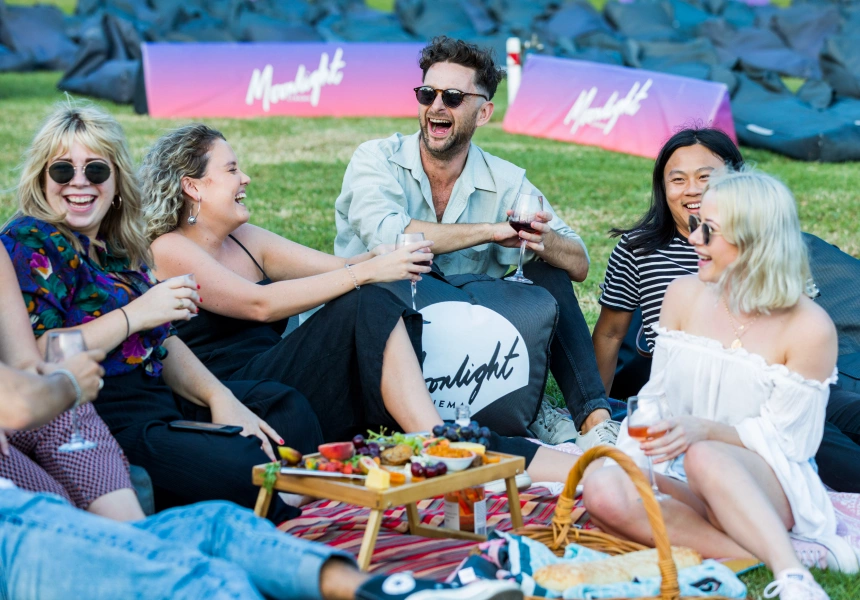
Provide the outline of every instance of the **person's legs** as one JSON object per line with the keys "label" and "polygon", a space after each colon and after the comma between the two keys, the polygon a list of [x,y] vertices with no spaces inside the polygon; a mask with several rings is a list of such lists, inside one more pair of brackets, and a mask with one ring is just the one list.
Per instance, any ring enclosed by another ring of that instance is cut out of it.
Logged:
{"label": "person's legs", "polygon": [[45,470],[30,459],[25,453],[29,453],[37,440],[35,433],[31,431],[10,432],[9,439],[9,456],[0,455],[0,476],[9,480],[23,490],[31,492],[52,494],[60,497],[74,507],[74,502],[64,487],[50,476]]}
{"label": "person's legs", "polygon": [[[583,482],[583,498],[585,506],[596,525],[605,532],[650,546],[654,545],[652,530],[638,493],[627,475],[618,467],[597,468],[592,471],[590,465]],[[721,531],[708,522],[706,507],[683,482],[657,475],[659,489],[673,497],[661,503],[664,521],[673,544],[693,548],[707,558],[748,558],[753,556]]]}
{"label": "person's legs", "polygon": [[860,395],[831,384],[823,438],[816,456],[819,474],[823,482],[834,490],[841,492],[860,493]]}
{"label": "person's legs", "polygon": [[38,598],[42,600],[65,600],[69,598],[87,598],[93,600],[113,600],[117,598],[141,598],[261,600],[262,596],[256,591],[244,571],[226,561],[210,558],[187,546],[168,542],[128,524],[115,522],[75,509],[56,497],[17,490],[1,490],[0,495],[0,566],[3,574],[0,584],[0,596],[7,598]]}
{"label": "person's legs", "polygon": [[401,318],[392,331],[384,349],[381,382],[381,394],[386,409],[405,432],[431,431],[436,424],[441,424],[442,420],[427,390],[422,370],[403,321]]}
{"label": "person's legs", "polygon": [[67,490],[76,506],[101,516],[121,521],[130,521],[144,518],[144,514],[133,488],[129,474],[128,462],[120,447],[92,405],[88,404],[78,407],[78,419],[81,436],[96,443],[96,448],[83,452],[60,452],[58,447],[69,440],[73,427],[71,413],[66,411],[44,426],[36,430],[37,440],[32,452],[35,459],[45,470]]}
{"label": "person's legs", "polygon": [[[209,433],[171,430],[165,422],[154,421],[141,428],[129,429],[118,434],[117,438],[132,462],[145,468],[152,479],[157,510],[209,500],[227,500],[245,507],[254,507],[259,491],[251,482],[251,470],[253,466],[270,462],[256,437],[226,436]],[[283,502],[279,495],[275,495],[267,517],[276,523],[295,517],[299,511]]]}
{"label": "person's legs", "polygon": [[350,565],[355,565],[351,555],[322,544],[307,541],[279,531],[268,521],[258,518],[250,511],[227,502],[205,502],[190,506],[168,510],[153,516],[139,523],[138,527],[165,540],[173,541],[206,555],[222,559],[237,566],[248,574],[255,587],[266,597],[279,598],[315,599],[322,597],[320,587],[320,574],[325,563],[336,556]]}
{"label": "person's legs", "polygon": [[599,373],[589,330],[567,274],[562,270],[541,261],[534,261],[524,265],[524,275],[551,293],[559,307],[559,319],[556,333],[550,347],[551,352],[550,369],[560,388],[577,429],[586,432],[595,425],[610,418],[610,409]]}
{"label": "person's legs", "polygon": [[427,430],[440,421],[425,386],[417,357],[421,350],[421,316],[407,307],[391,293],[371,284],[330,301],[301,326],[269,350],[259,354],[232,375],[231,379],[273,379],[294,387],[306,397],[318,416],[325,441],[342,441],[364,432],[368,426],[382,425],[410,430]]}

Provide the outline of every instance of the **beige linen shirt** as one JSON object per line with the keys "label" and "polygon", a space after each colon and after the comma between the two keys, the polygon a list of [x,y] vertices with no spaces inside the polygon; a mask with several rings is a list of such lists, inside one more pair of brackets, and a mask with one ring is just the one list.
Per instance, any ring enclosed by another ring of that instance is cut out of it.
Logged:
{"label": "beige linen shirt", "polygon": [[[397,234],[402,233],[412,219],[435,222],[436,215],[429,181],[423,169],[419,148],[419,134],[404,136],[398,133],[388,138],[364,143],[355,152],[345,173],[341,192],[335,203],[337,234],[334,247],[336,256],[348,257],[365,252],[380,244],[393,244]],[[507,220],[506,211],[512,206],[519,191],[541,194],[528,180],[523,169],[485,152],[471,143],[465,166],[453,189],[441,223],[495,223]],[[435,261],[445,274],[481,273],[500,278],[518,261],[519,249],[503,247],[493,243],[486,243],[435,257]],[[544,198],[544,210],[553,216],[550,225],[555,232],[577,242],[585,249],[585,245],[579,236],[557,216],[548,202]],[[535,254],[527,250],[525,259],[532,260]]]}

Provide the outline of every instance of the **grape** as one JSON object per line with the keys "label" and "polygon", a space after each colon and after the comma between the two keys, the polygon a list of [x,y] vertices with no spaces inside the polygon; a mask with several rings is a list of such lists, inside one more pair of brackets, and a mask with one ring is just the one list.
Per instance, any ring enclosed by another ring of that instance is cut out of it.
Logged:
{"label": "grape", "polygon": [[439,437],[443,437],[445,433],[446,429],[446,425],[437,425],[433,427],[432,432],[433,436],[438,438]]}
{"label": "grape", "polygon": [[477,443],[487,447],[489,446],[489,439],[485,437],[480,437],[477,441]]}
{"label": "grape", "polygon": [[427,478],[432,478],[438,476],[439,474],[438,466],[436,465],[431,465],[424,468],[426,475]]}
{"label": "grape", "polygon": [[470,423],[470,427],[477,431],[480,427],[479,423],[477,421],[473,420]]}
{"label": "grape", "polygon": [[370,455],[371,451],[367,446],[364,446],[357,449],[357,454],[361,455],[366,456]]}
{"label": "grape", "polygon": [[453,428],[449,427],[445,432],[445,436],[448,440],[453,441],[459,441],[459,435],[457,431]]}
{"label": "grape", "polygon": [[437,472],[438,470],[438,475],[445,475],[447,472],[447,465],[441,462],[436,465]]}
{"label": "grape", "polygon": [[353,438],[352,442],[356,449],[360,449],[366,446],[366,442],[364,437],[362,435],[358,434]]}
{"label": "grape", "polygon": [[460,430],[460,435],[463,441],[468,441],[476,437],[475,432],[470,425]]}
{"label": "grape", "polygon": [[491,432],[489,428],[484,426],[480,428],[479,432],[479,436],[483,438],[488,438],[491,436]]}
{"label": "grape", "polygon": [[426,474],[425,468],[421,464],[416,462],[411,464],[411,472],[414,477],[424,477]]}

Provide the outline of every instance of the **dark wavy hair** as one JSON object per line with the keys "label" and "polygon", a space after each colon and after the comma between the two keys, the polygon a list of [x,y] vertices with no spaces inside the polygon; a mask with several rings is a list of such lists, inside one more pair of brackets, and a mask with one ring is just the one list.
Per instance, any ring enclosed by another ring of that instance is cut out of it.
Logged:
{"label": "dark wavy hair", "polygon": [[506,74],[504,69],[495,66],[493,49],[482,49],[477,46],[458,39],[450,38],[445,35],[434,37],[428,46],[422,49],[419,61],[419,66],[422,70],[422,82],[430,66],[437,63],[448,62],[460,65],[475,70],[474,80],[477,87],[482,88],[492,100],[499,84]]}
{"label": "dark wavy hair", "polygon": [[609,231],[613,237],[636,232],[629,241],[629,251],[641,250],[645,254],[649,254],[660,248],[667,247],[677,232],[676,226],[668,205],[665,188],[664,173],[666,165],[672,156],[678,149],[700,144],[722,159],[727,167],[737,171],[743,166],[744,160],[737,146],[723,131],[712,128],[686,128],[673,135],[662,147],[655,163],[652,176],[652,195],[649,210],[637,223],[628,229],[614,228]]}

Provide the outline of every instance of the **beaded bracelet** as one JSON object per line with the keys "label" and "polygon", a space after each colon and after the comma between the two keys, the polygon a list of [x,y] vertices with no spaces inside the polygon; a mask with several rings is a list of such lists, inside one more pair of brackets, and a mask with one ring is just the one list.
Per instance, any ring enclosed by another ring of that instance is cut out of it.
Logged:
{"label": "beaded bracelet", "polygon": [[75,399],[73,407],[78,407],[83,398],[82,390],[73,373],[66,369],[56,369],[50,375],[62,375],[68,378],[72,385],[75,391]]}
{"label": "beaded bracelet", "polygon": [[360,289],[360,285],[358,283],[357,279],[352,270],[350,264],[345,264],[345,267],[349,273],[352,278],[354,283],[355,289]]}

